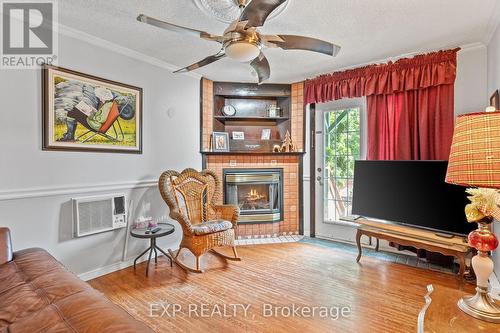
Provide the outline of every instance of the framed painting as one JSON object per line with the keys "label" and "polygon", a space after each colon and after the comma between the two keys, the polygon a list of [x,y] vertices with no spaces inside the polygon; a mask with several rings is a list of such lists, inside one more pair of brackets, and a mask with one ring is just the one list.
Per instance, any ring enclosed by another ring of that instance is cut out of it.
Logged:
{"label": "framed painting", "polygon": [[230,150],[229,147],[229,134],[226,132],[213,132],[212,135],[212,139],[213,151],[216,152],[227,152]]}
{"label": "framed painting", "polygon": [[87,151],[98,152],[142,153],[142,88],[117,82],[59,67],[44,65],[42,69],[43,127],[43,150]]}

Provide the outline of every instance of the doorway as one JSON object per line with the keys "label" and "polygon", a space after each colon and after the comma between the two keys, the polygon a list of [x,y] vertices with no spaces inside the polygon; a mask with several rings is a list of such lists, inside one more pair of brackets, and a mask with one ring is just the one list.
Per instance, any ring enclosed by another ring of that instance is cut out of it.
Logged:
{"label": "doorway", "polygon": [[364,159],[366,155],[366,110],[364,98],[352,98],[315,105],[314,126],[315,143],[314,164],[314,176],[311,180],[311,184],[314,188],[315,197],[313,210],[315,218],[313,222],[316,237],[345,241],[354,241],[355,231],[353,223],[348,221],[352,207],[352,194],[354,170],[354,160]]}

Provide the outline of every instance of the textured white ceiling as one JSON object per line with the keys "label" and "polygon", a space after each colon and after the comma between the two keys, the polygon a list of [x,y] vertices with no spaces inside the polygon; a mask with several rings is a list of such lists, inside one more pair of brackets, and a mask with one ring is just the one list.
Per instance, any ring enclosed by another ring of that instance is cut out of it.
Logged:
{"label": "textured white ceiling", "polygon": [[[336,58],[305,51],[273,49],[265,49],[271,68],[270,82],[293,82],[357,64],[362,64],[403,54],[457,46],[484,41],[497,22],[498,0],[291,0],[289,6],[276,18],[266,24],[262,31],[269,34],[279,33],[304,35],[324,39],[341,45],[342,49]],[[219,44],[162,30],[136,21],[136,17],[140,12],[173,23],[221,35],[227,26],[213,17],[207,16],[190,0],[59,0],[60,22],[64,25],[79,30],[180,67],[184,67],[218,51]],[[214,80],[225,81],[255,81],[249,65],[238,63],[229,59],[224,59],[195,71],[200,74]]]}

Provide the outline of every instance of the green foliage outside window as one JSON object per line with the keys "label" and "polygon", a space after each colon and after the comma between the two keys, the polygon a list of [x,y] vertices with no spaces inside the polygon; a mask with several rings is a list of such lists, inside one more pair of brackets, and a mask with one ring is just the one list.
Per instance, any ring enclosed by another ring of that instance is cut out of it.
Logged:
{"label": "green foliage outside window", "polygon": [[345,187],[345,181],[353,177],[354,167],[354,160],[358,159],[360,154],[360,124],[359,109],[347,109],[338,111],[325,113],[325,141],[325,166],[327,170],[329,179],[335,178],[338,187]]}
{"label": "green foliage outside window", "polygon": [[324,131],[325,149],[325,176],[326,180],[324,188],[325,202],[325,220],[338,220],[342,217],[351,214],[352,185],[352,181],[354,174],[354,161],[360,157],[360,111],[356,108],[327,112],[325,114],[325,127]]}

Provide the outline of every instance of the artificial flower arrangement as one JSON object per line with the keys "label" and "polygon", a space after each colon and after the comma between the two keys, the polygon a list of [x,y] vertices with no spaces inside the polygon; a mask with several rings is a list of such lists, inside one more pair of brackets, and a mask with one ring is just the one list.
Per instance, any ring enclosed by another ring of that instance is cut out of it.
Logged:
{"label": "artificial flower arrangement", "polygon": [[476,222],[481,221],[485,223],[491,223],[493,219],[500,220],[500,194],[496,189],[480,188],[470,188],[465,191],[471,195],[467,198],[472,202],[466,206],[465,211],[468,222]]}

